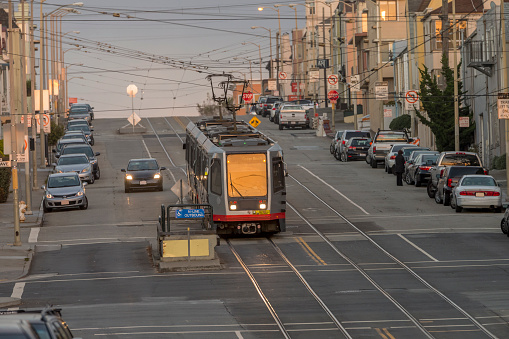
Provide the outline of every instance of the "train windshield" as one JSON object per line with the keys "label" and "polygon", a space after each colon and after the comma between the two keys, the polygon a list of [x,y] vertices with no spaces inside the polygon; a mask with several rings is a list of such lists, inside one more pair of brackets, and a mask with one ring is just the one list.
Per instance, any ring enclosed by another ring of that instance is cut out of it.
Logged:
{"label": "train windshield", "polygon": [[231,197],[240,197],[267,196],[267,179],[266,156],[265,154],[230,154],[227,158],[227,167],[228,195]]}

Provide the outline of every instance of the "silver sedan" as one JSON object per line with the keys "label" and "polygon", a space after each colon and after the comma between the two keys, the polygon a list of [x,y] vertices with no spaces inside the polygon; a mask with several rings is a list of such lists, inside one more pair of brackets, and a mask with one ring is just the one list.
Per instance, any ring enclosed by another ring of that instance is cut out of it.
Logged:
{"label": "silver sedan", "polygon": [[453,188],[450,206],[458,212],[461,212],[463,208],[489,208],[497,212],[502,212],[502,194],[501,189],[493,177],[488,175],[473,175],[464,175],[459,181],[456,187]]}
{"label": "silver sedan", "polygon": [[66,155],[59,156],[58,163],[54,164],[55,168],[55,173],[76,172],[79,176],[82,181],[85,181],[92,185],[95,182],[95,178],[93,174],[92,167],[90,163],[86,154],[70,154]]}

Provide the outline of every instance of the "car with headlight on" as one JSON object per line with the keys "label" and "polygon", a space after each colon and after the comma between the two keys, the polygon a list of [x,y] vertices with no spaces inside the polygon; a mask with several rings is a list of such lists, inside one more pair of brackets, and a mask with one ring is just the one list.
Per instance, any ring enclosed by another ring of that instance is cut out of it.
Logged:
{"label": "car with headlight on", "polygon": [[45,191],[43,205],[44,212],[50,212],[54,209],[77,207],[83,210],[88,208],[88,201],[85,192],[85,186],[87,183],[81,181],[78,174],[74,172],[75,173],[53,173],[48,176],[47,184],[42,187]]}
{"label": "car with headlight on", "polygon": [[57,163],[52,165],[55,167],[54,171],[55,173],[76,172],[79,176],[82,181],[85,181],[92,185],[95,181],[95,178],[93,174],[92,167],[86,154],[70,154],[66,155],[59,156]]}
{"label": "car with headlight on", "polygon": [[488,208],[496,212],[502,212],[502,194],[500,186],[492,176],[486,175],[471,174],[469,175],[464,175],[453,189],[451,195],[450,206],[458,212],[460,212],[465,208]]}
{"label": "car with headlight on", "polygon": [[156,160],[152,158],[145,158],[141,159],[131,159],[128,164],[127,169],[121,169],[121,171],[125,173],[124,181],[125,193],[129,193],[134,189],[140,189],[153,188],[160,191],[163,191],[163,178],[161,171],[167,169],[164,167],[160,167]]}

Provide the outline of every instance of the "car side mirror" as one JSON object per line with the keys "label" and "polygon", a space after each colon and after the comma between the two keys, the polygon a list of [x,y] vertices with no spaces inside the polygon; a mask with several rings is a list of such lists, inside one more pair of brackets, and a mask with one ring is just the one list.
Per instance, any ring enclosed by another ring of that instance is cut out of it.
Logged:
{"label": "car side mirror", "polygon": [[95,156],[99,156],[100,154],[100,152],[96,152],[95,155]]}
{"label": "car side mirror", "polygon": [[161,167],[160,170],[166,170],[168,168],[164,167]]}
{"label": "car side mirror", "polygon": [[56,163],[52,163],[51,166],[56,167],[58,165]]}
{"label": "car side mirror", "polygon": [[42,190],[45,190],[46,188],[45,184],[44,186],[43,184],[41,187]]}
{"label": "car side mirror", "polygon": [[121,172],[126,172],[126,170],[125,169],[121,169]]}
{"label": "car side mirror", "polygon": [[83,186],[87,186],[88,184],[88,182],[82,182]]}

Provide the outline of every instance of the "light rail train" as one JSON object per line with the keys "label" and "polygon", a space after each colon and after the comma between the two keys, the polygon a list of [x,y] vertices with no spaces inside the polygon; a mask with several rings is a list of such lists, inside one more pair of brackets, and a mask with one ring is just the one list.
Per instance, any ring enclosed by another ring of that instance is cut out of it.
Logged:
{"label": "light rail train", "polygon": [[235,122],[231,119],[207,118],[195,123],[191,122],[186,127],[186,156],[188,183],[191,188],[191,195],[194,203],[211,204],[213,213],[212,220],[218,234],[255,234],[284,232],[286,228],[285,219],[286,206],[285,167],[282,148],[271,139],[243,121]]}

